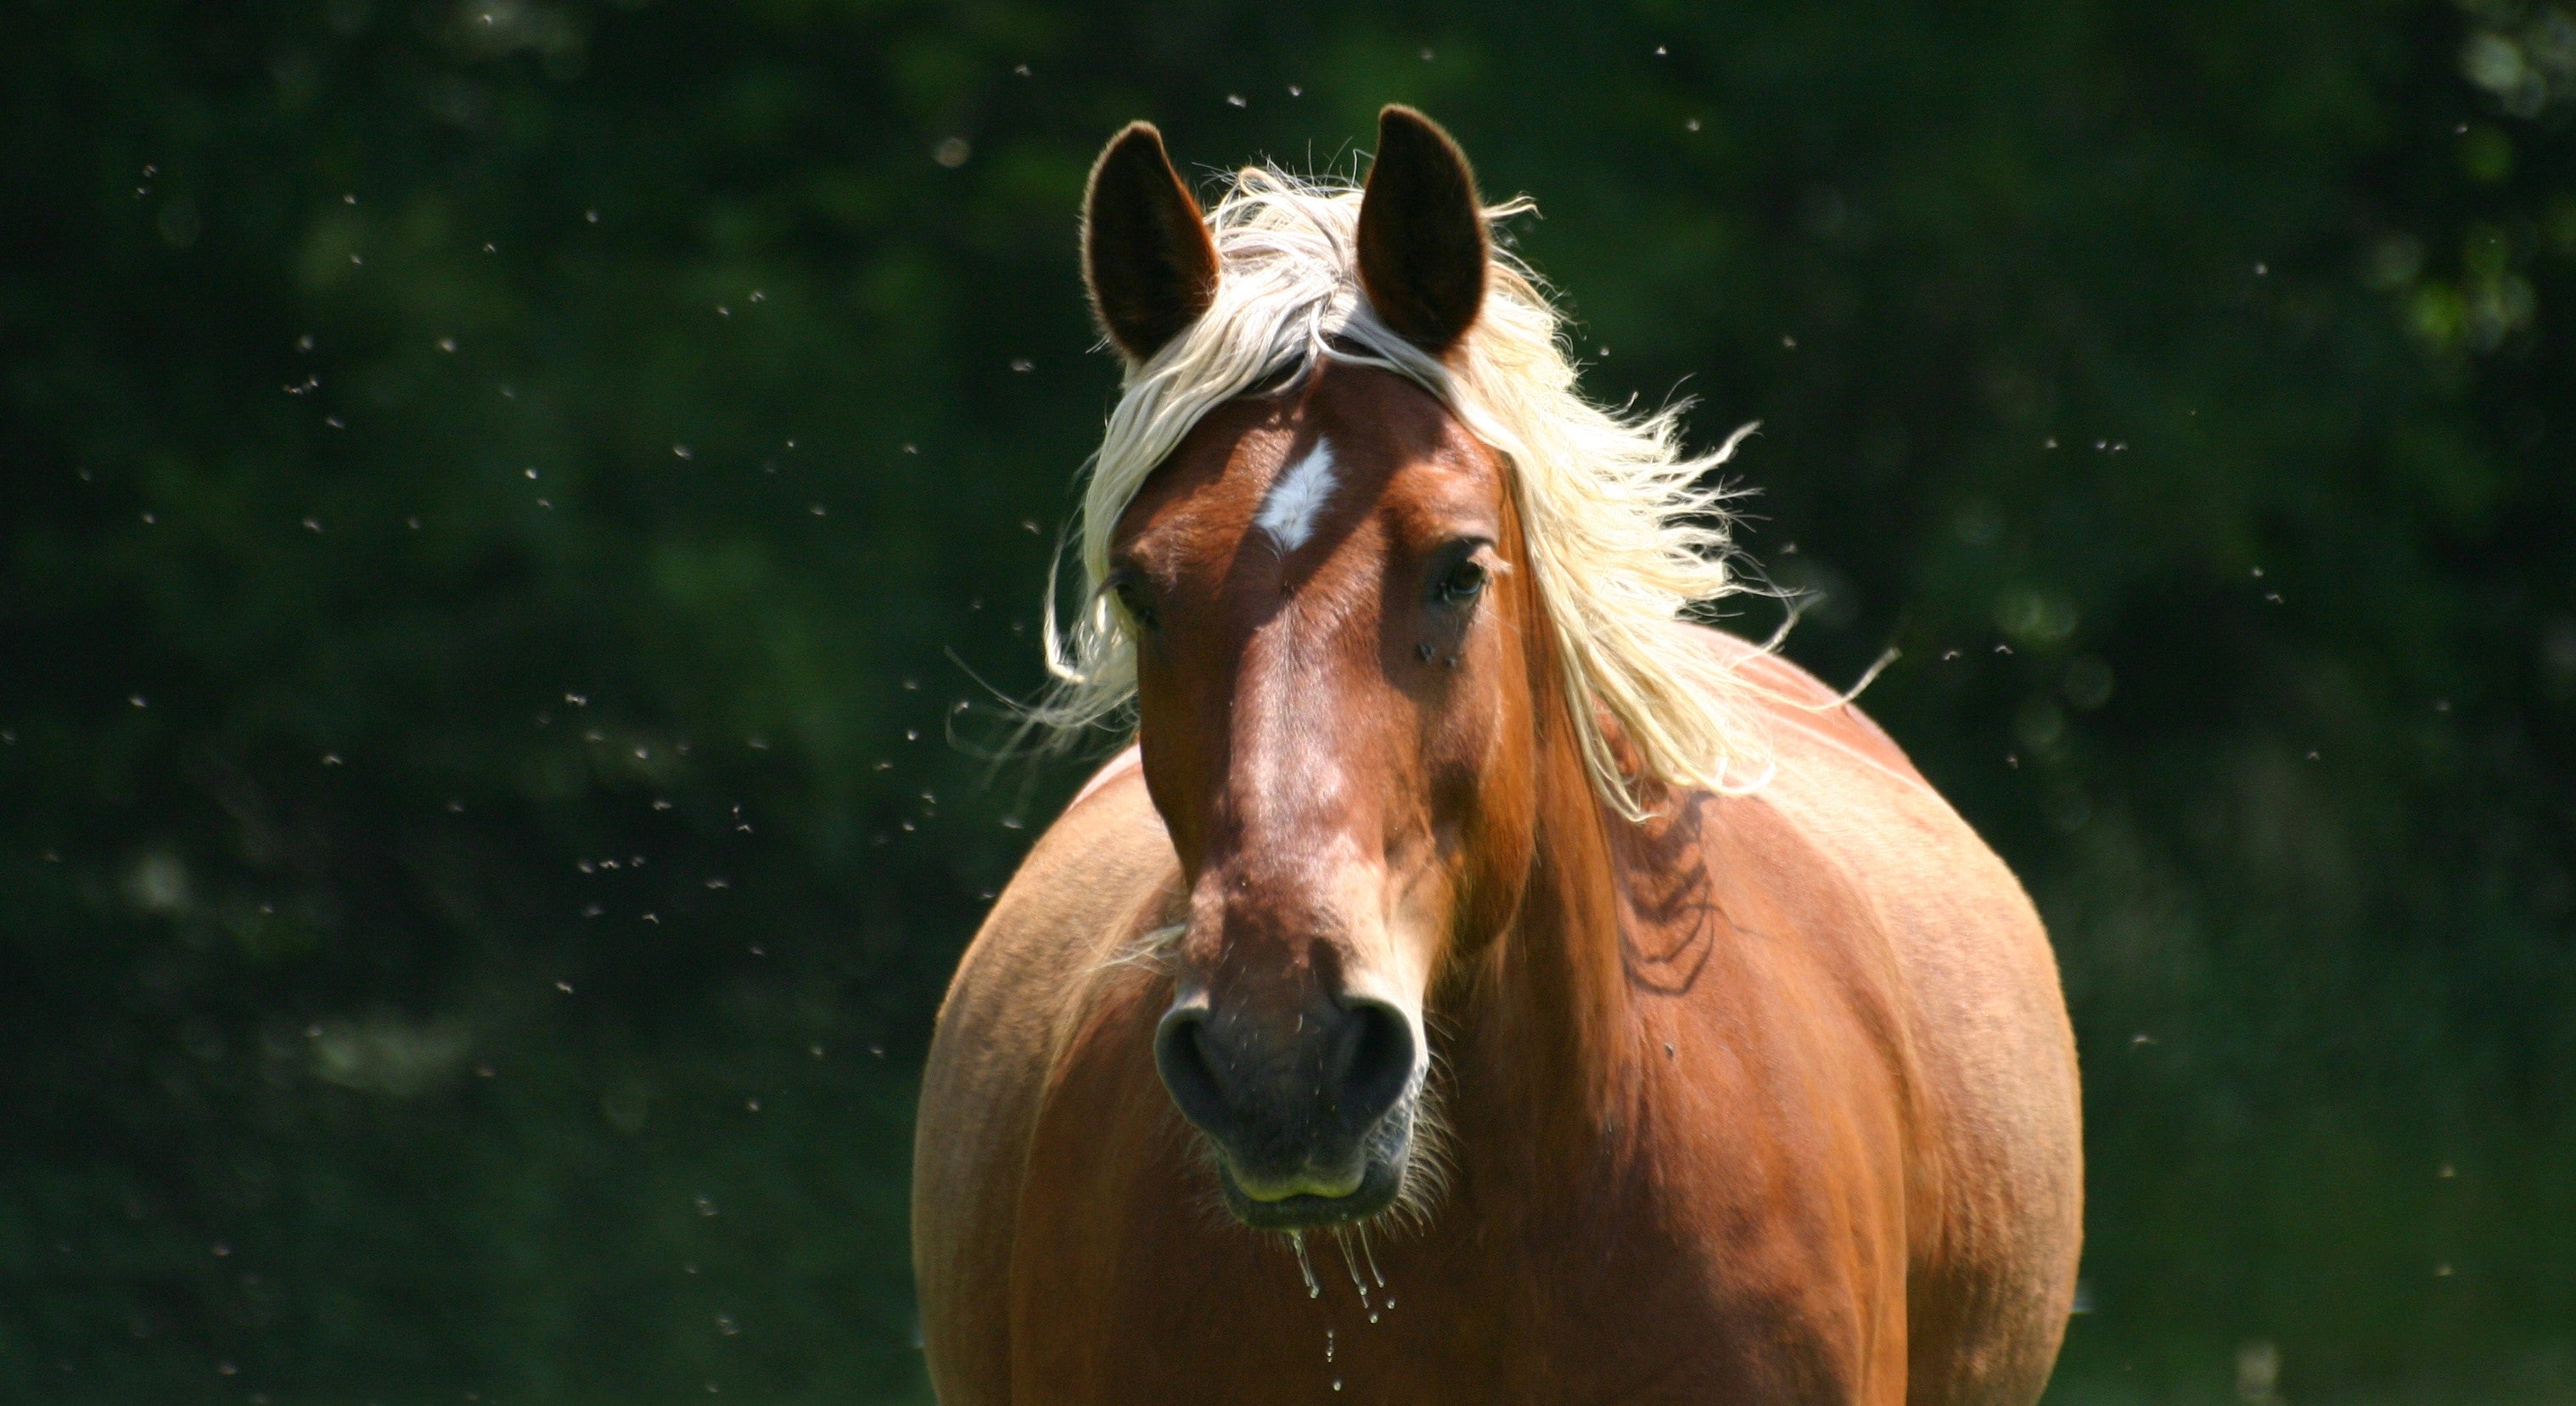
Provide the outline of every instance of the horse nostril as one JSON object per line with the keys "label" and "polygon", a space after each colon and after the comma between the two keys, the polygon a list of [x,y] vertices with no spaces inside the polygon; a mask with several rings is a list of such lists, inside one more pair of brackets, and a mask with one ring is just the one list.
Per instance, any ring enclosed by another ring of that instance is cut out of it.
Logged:
{"label": "horse nostril", "polygon": [[1208,1019],[1207,1011],[1201,1006],[1174,1007],[1159,1023],[1154,1046],[1157,1071],[1178,1108],[1188,1120],[1204,1129],[1217,1130],[1226,1113],[1226,1100],[1222,1085],[1207,1051],[1204,1038]]}
{"label": "horse nostril", "polygon": [[1341,1033],[1331,1066],[1336,1110],[1342,1125],[1358,1133],[1372,1127],[1400,1101],[1412,1083],[1417,1051],[1410,1021],[1395,1007],[1373,1000],[1354,1000],[1347,1006],[1348,1022]]}
{"label": "horse nostril", "polygon": [[1347,998],[1339,1011],[1302,1021],[1299,1032],[1267,1035],[1214,1015],[1204,1004],[1175,1005],[1160,1021],[1153,1041],[1157,1072],[1177,1108],[1188,1121],[1220,1142],[1238,1159],[1287,1165],[1366,1137],[1404,1097],[1412,1085],[1419,1047],[1411,1023],[1399,1009],[1376,1000]]}

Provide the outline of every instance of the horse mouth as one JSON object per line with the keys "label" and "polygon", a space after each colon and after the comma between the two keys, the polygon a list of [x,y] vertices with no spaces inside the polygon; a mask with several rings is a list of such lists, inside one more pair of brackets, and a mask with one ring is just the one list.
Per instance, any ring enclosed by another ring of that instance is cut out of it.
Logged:
{"label": "horse mouth", "polygon": [[1373,1154],[1368,1156],[1356,1185],[1345,1194],[1333,1195],[1298,1189],[1282,1195],[1254,1197],[1237,1177],[1231,1165],[1219,1158],[1218,1178],[1227,1209],[1243,1224],[1257,1230],[1290,1231],[1355,1224],[1376,1217],[1393,1206],[1402,1192],[1404,1177],[1402,1164]]}
{"label": "horse mouth", "polygon": [[1235,1219],[1255,1230],[1290,1231],[1352,1225],[1380,1216],[1402,1200],[1414,1147],[1414,1100],[1407,1099],[1370,1129],[1348,1156],[1358,1164],[1356,1177],[1345,1170],[1339,1175],[1321,1174],[1310,1166],[1279,1178],[1246,1179],[1233,1158],[1220,1146],[1213,1160],[1223,1200]]}

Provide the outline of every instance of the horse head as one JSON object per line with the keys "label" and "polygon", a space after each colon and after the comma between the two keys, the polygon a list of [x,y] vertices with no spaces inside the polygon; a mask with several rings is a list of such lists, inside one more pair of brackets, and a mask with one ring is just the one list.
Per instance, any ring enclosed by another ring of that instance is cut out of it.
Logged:
{"label": "horse head", "polygon": [[[1132,496],[1107,537],[1102,586],[1132,644],[1142,769],[1187,883],[1186,922],[1168,954],[1175,992],[1154,1041],[1159,1075],[1179,1110],[1213,1148],[1225,1203],[1247,1225],[1286,1230],[1363,1221],[1424,1190],[1429,1052],[1423,1008],[1436,975],[1510,920],[1534,845],[1531,776],[1547,660],[1506,463],[1419,382],[1358,357],[1326,356],[1283,385],[1252,386],[1200,416]],[[1352,262],[1373,330],[1434,361],[1451,353],[1481,314],[1489,239],[1468,166],[1449,137],[1416,112],[1388,108],[1359,212]],[[1154,129],[1139,123],[1113,141],[1096,166],[1087,203],[1085,265],[1100,322],[1135,374],[1154,374],[1165,346],[1207,310],[1227,274]]]}

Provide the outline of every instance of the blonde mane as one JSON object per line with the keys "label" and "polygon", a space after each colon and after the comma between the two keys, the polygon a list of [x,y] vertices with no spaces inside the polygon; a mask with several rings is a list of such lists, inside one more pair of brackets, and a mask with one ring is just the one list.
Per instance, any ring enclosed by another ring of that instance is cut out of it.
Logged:
{"label": "blonde mane", "polygon": [[[1585,400],[1560,339],[1562,323],[1536,276],[1508,251],[1495,248],[1482,313],[1446,361],[1428,355],[1380,323],[1361,292],[1354,255],[1362,193],[1356,186],[1246,168],[1207,217],[1222,269],[1210,309],[1145,363],[1130,367],[1087,481],[1075,542],[1087,587],[1080,607],[1061,625],[1051,585],[1044,622],[1047,662],[1056,682],[1034,719],[1066,730],[1113,721],[1130,706],[1135,687],[1133,626],[1105,589],[1112,536],[1121,515],[1152,472],[1206,413],[1229,398],[1293,383],[1329,358],[1402,374],[1440,399],[1475,436],[1505,457],[1525,532],[1529,569],[1554,634],[1572,721],[1600,796],[1633,820],[1647,813],[1638,785],[1646,777],[1675,788],[1744,791],[1767,773],[1759,744],[1729,705],[1738,685],[1727,662],[1672,622],[1737,590],[1725,488],[1705,481],[1752,426],[1696,457],[1681,448],[1678,404],[1649,414]],[[1607,713],[1634,754],[1641,777],[1623,771],[1600,716]],[[1497,221],[1531,208],[1518,199],[1486,210]]]}

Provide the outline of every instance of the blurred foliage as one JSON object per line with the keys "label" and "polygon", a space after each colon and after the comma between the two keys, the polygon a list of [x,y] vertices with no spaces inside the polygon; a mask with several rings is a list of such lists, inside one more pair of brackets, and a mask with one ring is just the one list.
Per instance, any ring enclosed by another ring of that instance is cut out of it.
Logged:
{"label": "blurred foliage", "polygon": [[1251,157],[1350,171],[1381,101],[1422,103],[1475,153],[1488,194],[1535,194],[1520,246],[1568,291],[1600,395],[1700,395],[1703,440],[1752,417],[1749,544],[1778,583],[1818,596],[1790,651],[1838,681],[1899,644],[1871,706],[2029,881],[2058,937],[2087,1059],[2093,1186],[2085,1299],[2055,1391],[2062,1400],[2576,1400],[2576,356],[2576,22],[2556,0],[1538,5],[624,4],[343,0],[216,6],[35,0],[0,11],[0,415],[0,1119],[0,1395],[47,1402],[920,1400],[903,1232],[911,1080],[952,958],[1074,769],[987,763],[1003,694],[1033,685],[1036,600],[1113,380],[1079,302],[1073,212],[1095,142],[1143,115],[1208,175]]}

